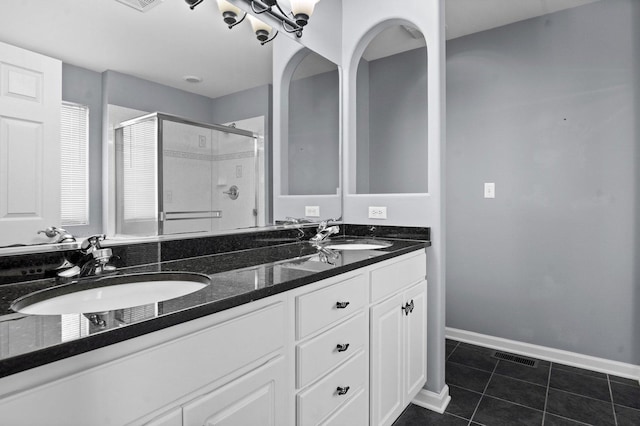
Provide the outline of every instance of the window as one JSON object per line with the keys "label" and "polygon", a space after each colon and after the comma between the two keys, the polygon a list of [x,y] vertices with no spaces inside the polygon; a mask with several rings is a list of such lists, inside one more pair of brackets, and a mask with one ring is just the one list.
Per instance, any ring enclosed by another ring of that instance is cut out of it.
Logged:
{"label": "window", "polygon": [[88,176],[88,140],[89,110],[87,106],[67,102],[63,102],[61,114],[61,222],[63,226],[87,225],[89,221]]}

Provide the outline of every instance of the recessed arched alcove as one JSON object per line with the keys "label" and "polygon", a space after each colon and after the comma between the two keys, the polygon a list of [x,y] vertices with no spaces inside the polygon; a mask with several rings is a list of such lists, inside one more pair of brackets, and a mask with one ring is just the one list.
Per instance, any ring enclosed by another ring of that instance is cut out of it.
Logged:
{"label": "recessed arched alcove", "polygon": [[415,194],[428,192],[428,121],[427,48],[423,34],[408,22],[390,22],[373,28],[361,40],[352,60],[352,82],[355,87],[355,120],[355,139],[351,140],[351,165],[355,167],[355,173],[351,173],[350,194]]}

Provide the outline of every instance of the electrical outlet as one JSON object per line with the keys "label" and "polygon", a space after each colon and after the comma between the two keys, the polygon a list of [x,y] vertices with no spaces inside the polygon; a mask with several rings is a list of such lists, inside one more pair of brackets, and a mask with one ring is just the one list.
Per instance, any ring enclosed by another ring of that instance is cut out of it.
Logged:
{"label": "electrical outlet", "polygon": [[495,198],[495,183],[484,183],[484,198]]}
{"label": "electrical outlet", "polygon": [[320,217],[320,207],[318,206],[305,206],[305,216],[308,217]]}
{"label": "electrical outlet", "polygon": [[373,219],[387,219],[387,207],[385,206],[369,206],[368,211],[368,218]]}

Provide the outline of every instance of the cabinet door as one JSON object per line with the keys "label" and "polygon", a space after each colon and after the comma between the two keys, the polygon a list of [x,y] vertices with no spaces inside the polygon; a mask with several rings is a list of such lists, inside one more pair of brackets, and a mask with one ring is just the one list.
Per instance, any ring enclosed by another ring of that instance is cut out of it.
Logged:
{"label": "cabinet door", "polygon": [[284,358],[280,357],[275,360],[271,361],[212,392],[199,398],[183,407],[183,426],[244,426],[249,425],[272,426],[287,425],[287,402]]}
{"label": "cabinet door", "polygon": [[155,418],[144,425],[145,426],[182,426],[182,407],[178,407],[166,413]]}
{"label": "cabinet door", "polygon": [[405,391],[404,400],[404,406],[408,405],[426,382],[427,354],[427,328],[426,280],[408,290],[404,294],[404,301],[413,307],[408,315],[403,313],[405,333],[404,332],[405,342],[403,346],[405,348],[404,363],[404,387]]}
{"label": "cabinet door", "polygon": [[371,326],[371,373],[370,388],[371,397],[370,404],[372,425],[390,425],[399,416],[403,409],[403,401],[404,391],[402,386],[403,368],[403,321],[403,295],[397,295],[372,307],[370,316]]}

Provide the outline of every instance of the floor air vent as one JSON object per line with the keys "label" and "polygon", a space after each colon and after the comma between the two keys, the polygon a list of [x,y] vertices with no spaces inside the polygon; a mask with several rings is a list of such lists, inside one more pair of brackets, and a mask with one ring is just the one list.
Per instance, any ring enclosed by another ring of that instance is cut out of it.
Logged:
{"label": "floor air vent", "polygon": [[494,351],[491,356],[494,358],[511,362],[526,366],[528,367],[535,368],[538,366],[538,360],[536,360],[508,353],[499,351]]}

